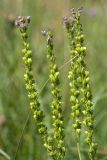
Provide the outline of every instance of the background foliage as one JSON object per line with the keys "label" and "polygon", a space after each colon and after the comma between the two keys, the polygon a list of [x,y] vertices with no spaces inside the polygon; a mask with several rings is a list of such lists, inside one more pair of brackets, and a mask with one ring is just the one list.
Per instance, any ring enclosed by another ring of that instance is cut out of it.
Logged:
{"label": "background foliage", "polygon": [[[48,67],[46,57],[45,42],[40,33],[42,29],[47,28],[51,28],[53,31],[55,36],[54,41],[55,47],[54,51],[57,58],[57,62],[59,67],[65,63],[69,60],[69,53],[68,46],[64,29],[62,21],[62,17],[68,14],[71,7],[75,7],[84,6],[84,12],[81,19],[85,35],[87,50],[87,57],[86,59],[91,78],[91,83],[93,94],[93,99],[94,103],[96,124],[95,127],[95,136],[98,143],[98,151],[96,160],[98,159],[105,160],[107,159],[107,125],[106,121],[107,113],[107,66],[107,7],[107,1],[103,0],[86,0],[88,1],[80,0],[56,0],[52,1],[46,0],[14,0],[0,0],[0,72],[0,148],[10,155],[11,158],[15,160],[15,155],[17,151],[16,159],[27,160],[44,160],[49,158],[41,142],[41,139],[37,133],[36,126],[33,120],[31,112],[30,117],[28,121],[27,126],[24,131],[23,136],[21,143],[17,152],[18,145],[26,122],[29,112],[29,103],[27,99],[27,95],[25,89],[23,77],[24,69],[23,64],[21,58],[21,40],[18,32],[14,25],[14,19],[19,15],[31,15],[31,22],[29,30],[31,44],[33,52],[33,72],[38,85],[39,92],[48,78]],[[66,134],[66,143],[68,150],[66,156],[66,160],[78,160],[77,150],[75,146],[74,135],[73,131],[71,127],[71,120],[69,120],[69,110],[68,87],[67,73],[69,65],[66,65],[61,71],[61,83],[63,102],[64,116],[65,120]],[[50,104],[51,99],[50,94],[50,83],[48,83],[42,91],[41,94],[41,101],[44,110],[47,115],[46,120],[47,125],[51,127]],[[83,159],[86,160],[87,158],[86,148],[81,139],[81,148]],[[0,160],[4,160],[4,158],[0,156]]]}

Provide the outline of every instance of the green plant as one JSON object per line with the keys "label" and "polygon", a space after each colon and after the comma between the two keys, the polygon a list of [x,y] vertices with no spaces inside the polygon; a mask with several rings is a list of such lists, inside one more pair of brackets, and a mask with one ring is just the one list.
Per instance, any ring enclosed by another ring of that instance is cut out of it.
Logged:
{"label": "green plant", "polygon": [[[52,114],[53,126],[54,126],[52,134],[49,134],[48,129],[45,123],[44,117],[44,113],[40,107],[39,96],[33,76],[32,71],[32,52],[29,45],[27,32],[28,26],[30,22],[30,16],[26,17],[18,17],[16,24],[20,30],[22,39],[23,41],[24,49],[22,50],[23,58],[25,66],[25,72],[24,76],[26,88],[30,102],[30,107],[33,112],[33,116],[36,121],[37,127],[38,127],[38,131],[41,136],[43,140],[44,145],[46,148],[50,156],[55,160],[64,160],[65,155],[64,132],[64,124],[62,110],[62,105],[60,92],[59,85],[59,73],[58,68],[56,64],[55,56],[53,52],[53,36],[51,32],[46,32],[44,31],[41,33],[47,37],[47,50],[48,52],[47,57],[49,65],[50,72],[49,77],[51,82],[52,90],[51,92],[53,96],[52,103]],[[68,77],[70,80],[70,89],[71,97],[70,95],[71,107],[71,114],[73,121],[73,128],[75,129],[75,133],[79,158],[81,160],[80,148],[79,144],[82,128],[82,124],[86,127],[84,128],[86,137],[85,141],[89,146],[89,152],[88,150],[90,160],[94,160],[96,151],[96,145],[93,141],[94,123],[94,119],[92,105],[93,107],[92,100],[92,96],[90,87],[89,82],[89,73],[86,66],[84,58],[85,58],[85,54],[86,48],[83,44],[84,40],[84,36],[82,32],[82,26],[80,22],[80,16],[81,10],[80,8],[75,12],[73,8],[71,11],[71,16],[68,20],[66,16],[64,19],[64,23],[67,30],[69,41],[70,51],[72,63],[71,63]]]}
{"label": "green plant", "polygon": [[30,100],[30,107],[33,111],[33,116],[36,121],[38,129],[38,131],[43,139],[44,145],[47,149],[51,157],[52,155],[53,159],[57,159],[55,158],[57,154],[57,153],[53,145],[53,143],[52,138],[48,135],[47,130],[47,128],[45,124],[44,123],[44,117],[43,112],[40,108],[40,103],[38,97],[38,93],[36,87],[36,86],[32,73],[32,51],[30,49],[29,44],[27,40],[28,38],[27,31],[28,25],[30,22],[30,18],[29,16],[27,17],[18,17],[18,20],[16,22],[17,24],[15,25],[19,26],[21,34],[23,41],[24,49],[22,50],[23,58],[25,65],[25,72],[24,77],[25,81],[26,89],[28,92],[28,96]]}
{"label": "green plant", "polygon": [[51,93],[52,93],[53,98],[51,108],[52,106],[52,116],[54,129],[53,134],[53,140],[58,153],[58,157],[60,157],[57,159],[64,159],[65,152],[64,141],[64,125],[62,113],[62,105],[60,91],[59,86],[60,82],[59,77],[59,73],[58,68],[56,64],[55,54],[53,52],[53,36],[51,32],[47,32],[46,34],[47,38],[46,37],[47,45],[47,53],[48,51],[47,57],[49,65],[50,73],[50,75],[49,75],[51,83],[52,89]]}
{"label": "green plant", "polygon": [[75,130],[75,134],[77,143],[77,147],[79,152],[79,157],[81,160],[81,157],[79,149],[79,141],[81,133],[82,123],[85,127],[85,137],[86,135],[85,141],[89,146],[89,152],[88,150],[89,156],[89,158],[92,160],[94,159],[96,151],[96,143],[93,142],[94,122],[93,110],[92,95],[89,82],[90,80],[89,75],[89,71],[88,71],[85,63],[85,59],[84,59],[86,54],[85,51],[86,51],[86,47],[84,47],[84,37],[82,29],[82,26],[80,22],[80,15],[82,11],[82,8],[78,8],[78,9],[76,12],[73,7],[73,9],[71,9],[71,15],[69,19],[66,17],[64,17],[64,23],[66,28],[69,41],[70,50],[71,58],[73,61],[70,66],[70,69],[68,77],[70,80],[69,87],[70,85],[70,90],[71,98],[70,96],[71,106],[71,114],[73,121],[73,127]]}

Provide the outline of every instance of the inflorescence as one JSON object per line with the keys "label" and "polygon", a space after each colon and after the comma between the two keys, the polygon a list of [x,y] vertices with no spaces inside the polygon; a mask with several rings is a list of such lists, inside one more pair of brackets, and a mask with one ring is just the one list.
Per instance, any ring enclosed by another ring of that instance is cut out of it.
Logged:
{"label": "inflorescence", "polygon": [[70,80],[69,87],[70,85],[70,91],[71,97],[70,95],[71,107],[71,114],[73,121],[73,127],[75,130],[76,140],[78,144],[79,141],[82,128],[82,123],[84,127],[85,125],[85,137],[86,135],[85,141],[89,146],[89,156],[90,160],[94,160],[95,155],[96,151],[96,143],[93,142],[94,123],[94,119],[92,105],[93,107],[92,99],[92,95],[89,82],[90,80],[89,76],[89,72],[87,69],[85,62],[86,48],[84,45],[84,37],[82,29],[82,26],[80,22],[80,17],[82,10],[82,8],[79,8],[76,12],[73,7],[73,9],[71,9],[71,14],[70,18],[64,17],[63,19],[64,23],[67,33],[69,41],[70,53],[71,58],[72,62],[71,61],[70,69],[68,77]]}
{"label": "inflorescence", "polygon": [[55,149],[52,138],[49,135],[47,131],[47,128],[44,122],[44,116],[43,112],[40,107],[39,96],[39,95],[36,88],[36,84],[33,77],[32,70],[32,50],[31,52],[30,47],[28,41],[28,35],[27,33],[28,25],[30,22],[30,16],[26,17],[22,17],[20,16],[16,22],[17,27],[20,29],[21,35],[23,42],[24,49],[22,50],[24,65],[25,63],[25,72],[24,77],[25,81],[26,89],[28,93],[28,97],[30,101],[30,108],[31,108],[33,112],[33,116],[36,121],[37,127],[38,127],[38,131],[42,138],[44,143],[45,148],[46,147],[49,154],[54,160],[57,160],[57,154],[58,154],[56,150]]}
{"label": "inflorescence", "polygon": [[60,92],[59,85],[60,84],[59,75],[58,66],[57,68],[55,54],[53,52],[53,36],[51,32],[50,31],[46,32],[47,31],[42,31],[42,35],[45,36],[46,36],[46,40],[47,44],[46,43],[47,51],[47,57],[50,71],[50,75],[49,75],[51,83],[52,88],[51,90],[52,96],[53,98],[51,108],[52,106],[52,116],[54,129],[53,133],[54,143],[57,149],[58,153],[58,157],[60,158],[57,158],[63,160],[65,155],[64,138],[64,125],[62,113],[62,105]]}
{"label": "inflorescence", "polygon": [[[37,90],[35,81],[33,77],[32,68],[32,51],[30,50],[30,46],[28,40],[28,36],[27,31],[30,21],[30,16],[24,17],[19,16],[15,23],[18,28],[19,28],[21,35],[23,43],[24,49],[22,49],[23,59],[25,66],[25,72],[24,76],[26,89],[28,93],[28,97],[30,101],[30,107],[33,112],[33,116],[36,121],[37,127],[38,127],[38,131],[42,138],[45,146],[50,156],[55,160],[64,160],[65,155],[64,134],[64,124],[62,106],[62,100],[59,86],[60,84],[58,66],[57,68],[55,55],[53,52],[53,35],[50,31],[46,32],[47,31],[42,31],[42,35],[46,37],[47,57],[49,68],[49,72],[50,70],[49,76],[51,84],[52,101],[51,105],[52,111],[53,135],[49,135],[47,127],[44,121],[44,114],[40,106],[39,98],[39,94]],[[79,144],[81,134],[83,125],[85,136],[85,141],[89,147],[88,151],[90,160],[94,160],[97,146],[93,139],[94,129],[94,119],[93,110],[92,95],[89,82],[90,84],[89,72],[85,63],[86,49],[84,45],[84,36],[81,23],[80,22],[80,16],[83,8],[79,8],[76,12],[73,7],[71,10],[71,14],[69,18],[65,16],[63,19],[64,25],[66,29],[69,41],[70,55],[71,60],[70,69],[68,74],[70,90],[71,114],[73,122],[73,127],[75,131],[75,135],[77,144]],[[80,154],[79,157],[81,159]]]}

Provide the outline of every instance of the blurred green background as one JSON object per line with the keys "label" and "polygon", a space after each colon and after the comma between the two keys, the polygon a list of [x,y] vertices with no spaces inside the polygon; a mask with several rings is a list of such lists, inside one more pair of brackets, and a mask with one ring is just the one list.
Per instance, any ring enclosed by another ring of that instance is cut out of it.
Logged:
{"label": "blurred green background", "polygon": [[[40,137],[37,132],[36,126],[32,117],[32,113],[31,112],[25,130],[23,131],[29,112],[29,103],[26,92],[23,78],[24,70],[23,61],[22,63],[21,54],[22,45],[19,32],[14,25],[14,21],[18,15],[31,15],[31,23],[29,29],[29,39],[33,52],[33,71],[38,87],[39,92],[48,78],[48,68],[46,56],[45,42],[41,34],[41,30],[51,28],[54,34],[54,42],[55,46],[54,49],[57,59],[57,63],[59,67],[69,60],[69,53],[66,34],[63,26],[62,17],[69,14],[70,8],[83,6],[84,10],[81,19],[83,26],[86,41],[85,44],[87,47],[87,55],[86,59],[91,78],[91,86],[92,88],[96,122],[95,127],[95,137],[98,144],[98,148],[96,160],[107,160],[107,0],[56,0],[52,1],[46,0],[0,0],[0,70],[0,148],[10,156],[12,160],[50,160],[45,149],[44,148]],[[68,87],[67,72],[70,65],[66,65],[60,72],[61,86],[61,92],[63,99],[63,105],[66,133],[66,143],[67,149],[66,160],[79,160],[74,137],[74,133],[71,126],[72,122],[69,119],[69,110]],[[48,83],[41,92],[41,101],[46,117],[46,122],[49,127],[51,126],[50,105],[51,100],[50,91],[50,83]],[[87,153],[87,149],[84,145],[81,138],[81,151],[83,160],[88,160]],[[0,160],[6,160],[1,155]],[[20,146],[19,142],[22,135]]]}

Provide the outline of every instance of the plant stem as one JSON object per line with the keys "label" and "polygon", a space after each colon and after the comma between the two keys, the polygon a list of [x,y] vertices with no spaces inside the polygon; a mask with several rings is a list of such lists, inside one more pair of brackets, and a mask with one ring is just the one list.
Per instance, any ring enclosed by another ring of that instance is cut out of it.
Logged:
{"label": "plant stem", "polygon": [[0,148],[0,155],[4,157],[8,160],[10,160],[10,159],[9,155],[2,150]]}
{"label": "plant stem", "polygon": [[78,141],[77,143],[77,147],[79,158],[81,160],[82,160],[80,150],[80,146]]}
{"label": "plant stem", "polygon": [[[103,149],[102,151],[100,150],[101,151],[97,151],[97,156],[107,156],[107,149],[104,153]],[[71,147],[71,149],[70,150],[74,152],[78,151],[77,150],[77,147]],[[80,151],[85,153],[89,150],[83,148],[81,148]]]}
{"label": "plant stem", "polygon": [[14,160],[16,160],[18,154],[22,141],[24,133],[25,130],[30,117],[31,111],[31,109],[28,113],[26,120],[22,129],[22,131],[18,144],[17,148],[15,153]]}

